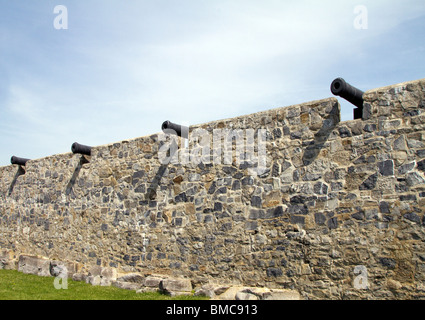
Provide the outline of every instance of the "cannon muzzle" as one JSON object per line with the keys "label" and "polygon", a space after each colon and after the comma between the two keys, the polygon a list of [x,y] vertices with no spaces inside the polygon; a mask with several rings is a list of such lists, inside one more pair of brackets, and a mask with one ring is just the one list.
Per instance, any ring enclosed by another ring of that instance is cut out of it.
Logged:
{"label": "cannon muzzle", "polygon": [[184,126],[173,123],[167,120],[168,121],[163,122],[161,129],[162,129],[164,133],[170,133],[175,134],[181,137],[188,139],[189,135],[189,127]]}
{"label": "cannon muzzle", "polygon": [[331,91],[333,94],[341,97],[357,107],[357,109],[354,109],[354,119],[362,118],[363,102],[363,96],[364,92],[354,87],[341,78],[337,78],[332,82],[331,87]]}
{"label": "cannon muzzle", "polygon": [[12,156],[11,159],[11,164],[22,165],[20,166],[25,166],[27,161],[31,160],[30,159],[20,158],[21,157]]}
{"label": "cannon muzzle", "polygon": [[90,156],[91,155],[91,151],[92,147],[80,144],[76,142],[72,144],[71,149],[74,154],[81,154]]}

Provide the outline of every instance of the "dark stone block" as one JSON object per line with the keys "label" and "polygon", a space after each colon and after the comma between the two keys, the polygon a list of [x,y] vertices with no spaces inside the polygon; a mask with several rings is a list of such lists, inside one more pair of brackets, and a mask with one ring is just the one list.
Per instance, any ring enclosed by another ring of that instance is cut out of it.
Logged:
{"label": "dark stone block", "polygon": [[223,194],[227,193],[227,187],[223,186],[225,187],[219,187],[221,188],[217,189],[217,193]]}
{"label": "dark stone block", "polygon": [[321,225],[325,224],[326,220],[326,218],[324,214],[320,212],[316,213],[315,214],[315,222],[320,225]]}
{"label": "dark stone block", "polygon": [[425,171],[425,160],[421,160],[423,161],[419,161],[417,164],[417,166],[418,170]]}
{"label": "dark stone block", "polygon": [[351,132],[348,128],[344,126],[345,127],[341,127],[338,129],[339,133],[339,134],[341,138],[350,137],[352,136]]}
{"label": "dark stone block", "polygon": [[214,180],[210,186],[209,191],[208,189],[208,194],[213,194],[215,191],[216,187],[216,183]]}
{"label": "dark stone block", "polygon": [[186,195],[185,192],[183,192],[181,193],[175,197],[175,202],[187,202],[187,200],[188,200]]}
{"label": "dark stone block", "polygon": [[275,139],[281,138],[282,137],[282,133],[281,129],[277,128],[276,128],[274,129],[273,130],[273,135]]}
{"label": "dark stone block", "polygon": [[235,180],[232,185],[232,190],[240,190],[241,188],[241,182],[239,180]]}
{"label": "dark stone block", "polygon": [[262,201],[261,197],[257,196],[253,196],[251,199],[251,206],[259,208],[261,208],[262,205]]}
{"label": "dark stone block", "polygon": [[268,209],[266,214],[265,218],[275,218],[283,216],[283,208],[282,206],[278,206],[278,207],[272,209]]}
{"label": "dark stone block", "polygon": [[304,204],[307,200],[308,202],[308,198],[305,196],[300,195],[296,195],[296,196],[291,197],[290,202],[292,204]]}
{"label": "dark stone block", "polygon": [[275,177],[279,177],[280,173],[280,167],[278,163],[274,163],[272,167],[272,176]]}
{"label": "dark stone block", "polygon": [[290,222],[290,223],[295,224],[303,224],[301,225],[305,224],[305,217],[301,216],[299,216],[291,215]]}
{"label": "dark stone block", "polygon": [[283,275],[283,271],[279,268],[268,268],[266,272],[268,277],[278,277]]}
{"label": "dark stone block", "polygon": [[231,175],[238,170],[234,167],[228,166],[227,167],[223,167],[222,169],[224,173],[225,172],[227,174]]}
{"label": "dark stone block", "polygon": [[332,217],[334,218],[330,218],[327,223],[329,229],[336,229],[338,226],[338,221],[337,217]]}
{"label": "dark stone block", "polygon": [[381,175],[386,176],[390,176],[394,175],[394,164],[392,160],[385,160],[387,161],[379,162],[378,164],[378,168]]}
{"label": "dark stone block", "polygon": [[320,195],[324,195],[328,193],[328,186],[325,184],[321,182],[319,182],[315,184],[313,188],[314,192],[315,193]]}
{"label": "dark stone block", "polygon": [[199,270],[199,266],[195,264],[191,265],[189,267],[190,272],[191,271],[198,271]]}
{"label": "dark stone block", "polygon": [[256,230],[258,227],[257,221],[247,221],[245,224],[245,229],[248,230]]}
{"label": "dark stone block", "polygon": [[403,165],[398,168],[398,173],[400,174],[404,174],[414,169],[415,163],[413,162],[408,164]]}
{"label": "dark stone block", "polygon": [[174,221],[174,225],[177,226],[182,226],[182,222],[183,222],[182,218],[175,218]]}
{"label": "dark stone block", "polygon": [[174,262],[170,263],[170,268],[175,269],[180,269],[181,267],[181,263],[179,262]]}
{"label": "dark stone block", "polygon": [[138,171],[133,174],[133,179],[139,179],[143,177],[144,175],[144,171]]}
{"label": "dark stone block", "polygon": [[409,195],[400,195],[399,197],[400,201],[415,201],[417,200],[416,195],[412,194],[407,194]]}
{"label": "dark stone block", "polygon": [[223,210],[223,206],[222,203],[218,202],[215,202],[214,205],[214,211],[217,212],[217,211],[221,212]]}
{"label": "dark stone block", "polygon": [[146,188],[145,185],[142,184],[135,189],[134,190],[135,193],[144,193],[146,192]]}
{"label": "dark stone block", "polygon": [[371,190],[375,188],[377,183],[378,175],[377,173],[370,175],[359,187],[359,190]]}
{"label": "dark stone block", "polygon": [[381,213],[390,213],[389,208],[389,204],[387,202],[383,201],[382,200],[379,204],[379,208]]}
{"label": "dark stone block", "polygon": [[420,217],[416,214],[412,212],[411,213],[405,214],[403,217],[413,222],[415,222],[419,224],[421,222]]}
{"label": "dark stone block", "polygon": [[359,212],[352,214],[351,217],[357,220],[364,220],[365,215],[364,212],[360,211]]}
{"label": "dark stone block", "polygon": [[394,259],[390,258],[379,258],[379,263],[385,267],[389,269],[395,269],[396,265],[396,261]]}
{"label": "dark stone block", "polygon": [[264,210],[260,210],[252,209],[250,210],[249,219],[257,220],[255,219],[263,219],[265,216],[265,212]]}
{"label": "dark stone block", "polygon": [[225,223],[221,226],[220,230],[226,232],[232,230],[233,226],[231,222],[227,223]]}
{"label": "dark stone block", "polygon": [[206,223],[213,222],[213,216],[211,215],[205,215],[204,217],[204,221],[202,222]]}
{"label": "dark stone block", "polygon": [[239,171],[240,172],[236,172],[233,176],[234,179],[240,179],[244,176],[243,173]]}
{"label": "dark stone block", "polygon": [[253,185],[254,183],[254,182],[253,178],[249,176],[250,177],[244,177],[242,180],[242,185]]}
{"label": "dark stone block", "polygon": [[297,214],[306,215],[308,214],[308,210],[307,206],[303,205],[289,205],[287,211],[292,214]]}
{"label": "dark stone block", "polygon": [[363,129],[364,131],[369,132],[370,132],[370,133],[375,131],[377,127],[376,128],[376,124],[367,124]]}

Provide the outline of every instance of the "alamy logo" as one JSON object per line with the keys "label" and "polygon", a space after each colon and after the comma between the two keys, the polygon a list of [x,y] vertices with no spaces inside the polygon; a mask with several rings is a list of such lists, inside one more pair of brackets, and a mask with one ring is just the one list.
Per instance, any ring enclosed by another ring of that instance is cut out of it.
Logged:
{"label": "alamy logo", "polygon": [[55,262],[51,262],[50,264],[49,271],[50,269],[50,274],[55,277],[53,284],[56,290],[66,289],[68,289],[68,280],[67,282],[68,276],[68,270],[66,266]]}
{"label": "alamy logo", "polygon": [[212,133],[202,128],[197,128],[188,134],[188,147],[185,146],[185,139],[180,139],[181,145],[179,148],[179,138],[175,135],[167,133],[161,133],[158,138],[160,145],[158,155],[161,164],[180,164],[184,165],[189,164],[197,165],[201,163],[217,165],[217,164],[236,165],[245,164],[250,175],[260,175],[266,172],[267,165],[266,150],[267,129],[214,129]]}
{"label": "alamy logo", "polygon": [[53,24],[54,28],[58,30],[63,29],[68,29],[68,11],[66,6],[62,5],[56,5],[53,11],[54,14],[58,14],[57,15],[54,19]]}
{"label": "alamy logo", "polygon": [[354,20],[353,24],[355,29],[360,30],[364,29],[368,29],[368,10],[366,6],[362,5],[357,5],[354,9],[354,14],[356,14],[357,15]]}
{"label": "alamy logo", "polygon": [[368,281],[368,277],[367,268],[363,265],[359,265],[354,268],[354,274],[357,275],[354,280],[353,283],[354,288],[357,289],[368,289],[369,286]]}

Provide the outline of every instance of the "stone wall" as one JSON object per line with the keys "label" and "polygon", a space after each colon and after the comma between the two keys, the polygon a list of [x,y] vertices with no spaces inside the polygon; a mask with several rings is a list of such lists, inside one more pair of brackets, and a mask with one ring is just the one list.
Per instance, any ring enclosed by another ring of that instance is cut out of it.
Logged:
{"label": "stone wall", "polygon": [[[0,246],[10,261],[17,261],[22,254],[42,256],[78,264],[83,271],[97,266],[115,268],[120,273],[158,274],[189,279],[197,287],[210,283],[216,283],[297,290],[304,299],[344,299],[363,298],[386,299],[425,298],[425,206],[425,79],[367,91],[362,119],[340,122],[340,107],[336,98],[331,98],[189,127],[192,135],[201,129],[206,139],[191,139],[187,147],[182,139],[174,161],[165,164],[159,155],[169,141],[157,134],[93,148],[91,157],[68,153],[29,161],[25,167],[10,166],[0,167]],[[243,142],[254,158],[238,158],[237,151],[219,159],[213,135],[229,130],[234,150]],[[195,162],[190,156],[200,154],[200,146],[209,147],[212,155]],[[264,145],[266,164],[262,168],[260,152]]]}

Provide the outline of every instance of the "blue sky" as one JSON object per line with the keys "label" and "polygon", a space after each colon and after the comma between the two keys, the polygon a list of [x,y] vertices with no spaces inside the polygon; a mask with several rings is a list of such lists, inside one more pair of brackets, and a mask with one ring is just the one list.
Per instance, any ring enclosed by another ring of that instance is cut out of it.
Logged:
{"label": "blue sky", "polygon": [[[157,133],[165,120],[190,125],[331,97],[330,86],[333,79],[340,76],[360,89],[366,90],[425,77],[425,4],[423,0],[350,1],[214,0],[150,1],[86,0],[61,1],[0,0],[0,166],[10,164],[11,155],[34,159],[69,151],[73,142],[95,146]],[[68,29],[56,29],[54,8],[60,4],[67,8]],[[367,29],[356,28],[354,22],[359,15],[354,9],[360,5],[367,9]],[[352,119],[352,106],[340,99],[342,106],[342,120]]]}

